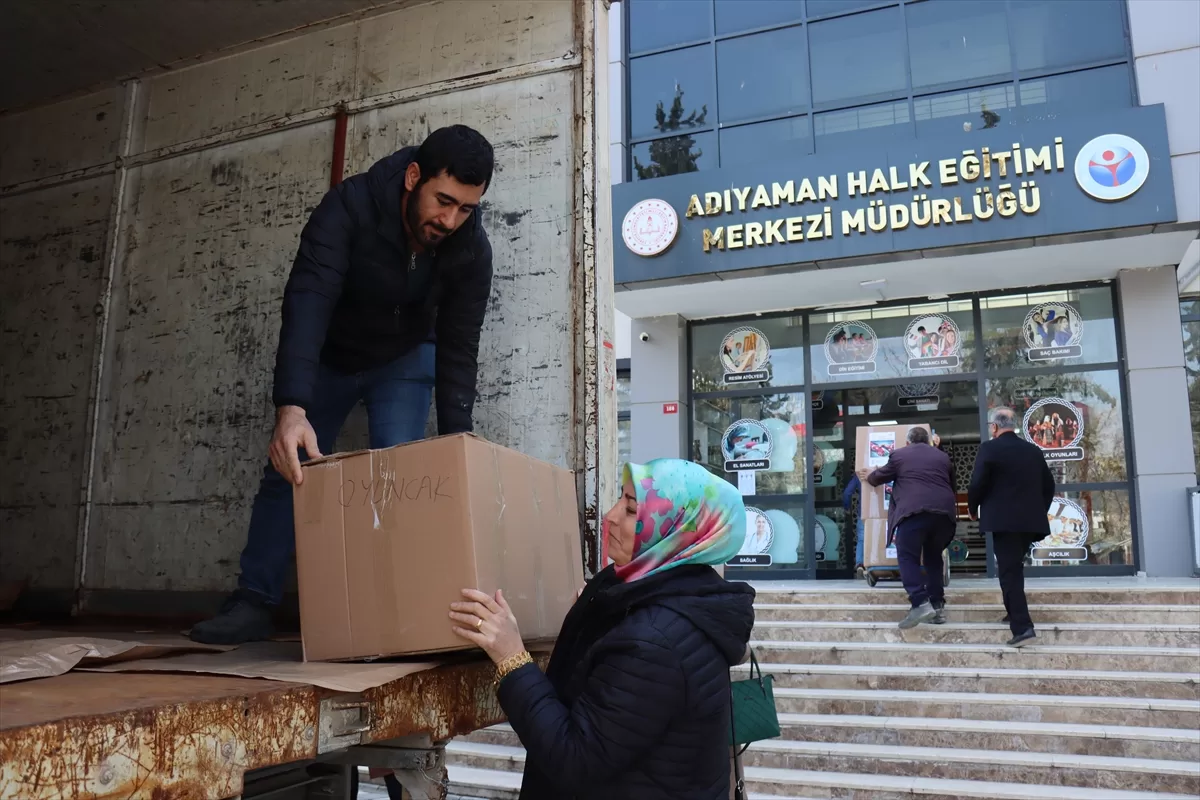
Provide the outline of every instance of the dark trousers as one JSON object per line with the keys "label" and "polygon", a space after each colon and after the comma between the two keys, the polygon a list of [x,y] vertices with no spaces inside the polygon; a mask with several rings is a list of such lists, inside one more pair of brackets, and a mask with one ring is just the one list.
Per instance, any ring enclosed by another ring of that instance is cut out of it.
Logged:
{"label": "dark trousers", "polygon": [[[895,541],[902,583],[914,608],[930,601],[935,607],[942,607],[945,602],[943,570],[944,564],[942,553],[952,540],[955,532],[955,522],[947,515],[929,512],[922,512],[906,518],[896,528]],[[922,571],[922,559],[924,563],[924,575]]]}
{"label": "dark trousers", "polygon": [[[381,449],[423,438],[434,386],[435,364],[435,344],[425,342],[389,365],[357,374],[339,374],[322,365],[319,371],[313,402],[307,413],[323,454],[333,454],[338,434],[354,406],[362,400],[367,411],[370,448]],[[280,602],[294,549],[293,487],[267,462],[253,505],[246,546],[241,554],[239,588],[257,593],[272,605]],[[306,461],[308,456],[301,450],[300,461]]]}
{"label": "dark trousers", "polygon": [[1004,606],[1010,620],[1010,630],[1014,636],[1022,634],[1034,627],[1031,619],[1024,587],[1024,564],[1032,539],[1029,534],[1019,533],[993,533],[993,548],[996,558],[998,575]]}

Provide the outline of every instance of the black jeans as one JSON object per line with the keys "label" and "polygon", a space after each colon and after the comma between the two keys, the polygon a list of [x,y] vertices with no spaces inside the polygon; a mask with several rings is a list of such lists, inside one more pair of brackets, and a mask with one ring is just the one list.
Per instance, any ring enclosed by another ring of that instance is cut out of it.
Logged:
{"label": "black jeans", "polygon": [[[943,572],[944,566],[942,553],[952,540],[955,532],[955,521],[946,515],[932,512],[922,512],[906,518],[897,525],[895,540],[901,577],[905,589],[914,608],[928,602],[938,608],[945,604]],[[922,557],[924,561],[924,574],[922,574]]]}
{"label": "black jeans", "polygon": [[1004,605],[1010,620],[1010,629],[1014,637],[1034,628],[1030,614],[1024,587],[1024,562],[1032,540],[1031,535],[1022,533],[993,533],[993,550],[996,556],[998,576]]}

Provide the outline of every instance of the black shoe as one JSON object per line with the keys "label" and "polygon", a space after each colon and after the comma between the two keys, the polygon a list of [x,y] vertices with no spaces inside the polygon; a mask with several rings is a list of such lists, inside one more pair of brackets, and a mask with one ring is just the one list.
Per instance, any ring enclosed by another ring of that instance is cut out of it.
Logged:
{"label": "black shoe", "polygon": [[189,633],[189,638],[194,641],[207,644],[234,645],[252,641],[260,641],[269,638],[274,631],[271,610],[262,597],[253,592],[238,590],[226,600],[217,616],[195,625]]}
{"label": "black shoe", "polygon": [[1011,615],[1007,614],[1002,618],[1001,622],[1006,624],[1011,622],[1010,617],[1010,616]]}
{"label": "black shoe", "polygon": [[1013,647],[1019,648],[1027,644],[1036,638],[1036,634],[1035,630],[1031,628],[1023,633],[1017,635],[1008,640],[1007,645]]}

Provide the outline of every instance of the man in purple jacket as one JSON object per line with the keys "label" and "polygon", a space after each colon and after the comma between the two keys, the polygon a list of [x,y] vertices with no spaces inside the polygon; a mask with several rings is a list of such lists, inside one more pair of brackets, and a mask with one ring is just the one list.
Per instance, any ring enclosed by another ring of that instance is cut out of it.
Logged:
{"label": "man in purple jacket", "polygon": [[916,427],[909,430],[906,447],[895,450],[885,465],[873,471],[860,470],[860,480],[876,487],[893,481],[893,492],[888,513],[888,530],[895,543],[902,581],[912,608],[898,627],[907,630],[923,622],[945,623],[944,611],[943,552],[954,537],[957,505],[954,489],[954,471],[949,457],[931,444],[928,429]]}

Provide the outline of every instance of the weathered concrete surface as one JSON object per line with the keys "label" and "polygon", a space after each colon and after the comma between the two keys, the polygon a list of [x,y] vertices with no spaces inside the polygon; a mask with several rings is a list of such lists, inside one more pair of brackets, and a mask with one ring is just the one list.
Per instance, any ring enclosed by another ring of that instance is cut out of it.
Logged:
{"label": "weathered concrete surface", "polygon": [[117,154],[118,129],[121,121],[122,92],[119,86],[86,96],[12,115],[0,115],[0,186],[7,186],[33,179],[100,165],[111,161]]}
{"label": "weathered concrete surface", "polygon": [[75,564],[77,519],[86,450],[91,370],[96,328],[96,308],[104,269],[104,249],[113,178],[105,177],[0,200],[0,219],[4,219],[0,243],[0,393],[0,552],[0,580],[31,579],[34,588],[71,586]]}

